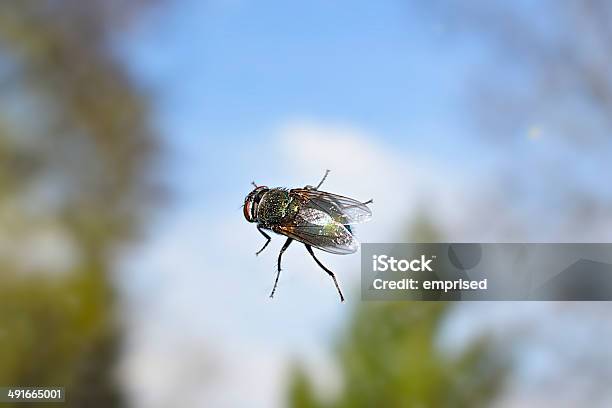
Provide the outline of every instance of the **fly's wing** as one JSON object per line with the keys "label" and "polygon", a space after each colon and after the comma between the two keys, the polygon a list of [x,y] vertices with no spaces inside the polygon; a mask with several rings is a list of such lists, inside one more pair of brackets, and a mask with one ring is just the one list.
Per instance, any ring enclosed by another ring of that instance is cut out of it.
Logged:
{"label": "fly's wing", "polygon": [[271,229],[276,232],[317,248],[321,250],[335,254],[348,254],[356,252],[359,247],[359,243],[344,225],[334,220],[331,215],[315,207],[310,207],[306,206],[301,208],[291,222],[275,226]]}
{"label": "fly's wing", "polygon": [[361,223],[369,220],[372,215],[371,210],[363,203],[348,197],[312,189],[305,188],[301,189],[294,189],[290,190],[290,194],[297,196],[300,200],[308,205],[328,214],[336,221],[341,224],[346,225]]}

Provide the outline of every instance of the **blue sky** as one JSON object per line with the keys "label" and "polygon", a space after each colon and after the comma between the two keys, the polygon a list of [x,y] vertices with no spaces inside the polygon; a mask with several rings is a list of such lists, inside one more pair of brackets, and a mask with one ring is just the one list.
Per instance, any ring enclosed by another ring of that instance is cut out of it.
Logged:
{"label": "blue sky", "polygon": [[[227,401],[236,382],[243,383],[249,406],[280,405],[285,368],[290,359],[301,358],[321,378],[333,385],[334,371],[329,354],[333,340],[357,300],[358,257],[323,257],[324,262],[344,276],[339,280],[350,300],[341,308],[328,277],[320,275],[301,247],[290,248],[285,255],[285,267],[274,302],[268,299],[280,238],[275,239],[265,254],[253,256],[262,243],[258,232],[242,218],[240,207],[253,179],[264,184],[292,186],[316,183],[326,167],[333,170],[326,185],[332,191],[376,201],[375,221],[358,229],[362,240],[395,240],[414,207],[424,202],[409,190],[420,182],[428,192],[450,172],[455,180],[459,177],[451,164],[457,161],[466,173],[475,164],[460,153],[469,149],[462,126],[461,94],[464,90],[463,78],[478,51],[467,46],[451,46],[443,25],[427,21],[399,2],[310,2],[304,6],[275,3],[186,1],[158,9],[120,48],[129,59],[133,74],[153,96],[154,120],[164,138],[168,165],[159,170],[173,192],[173,200],[151,228],[151,236],[129,263],[121,284],[131,312],[133,348],[126,365],[133,389],[154,389],[156,383],[147,372],[166,372],[184,382],[191,363],[212,352],[229,376],[204,397],[207,402],[219,400],[223,404],[246,405],[246,400]],[[181,354],[182,349],[192,350],[202,346],[202,356]]]}
{"label": "blue sky", "polygon": [[[186,1],[159,10],[130,43],[129,52],[138,77],[145,81],[156,97],[156,118],[173,148],[199,155],[204,166],[218,169],[238,144],[256,149],[273,141],[273,128],[280,121],[293,117],[352,123],[376,133],[381,142],[404,149],[409,153],[434,149],[441,160],[456,160],[464,154],[457,152],[483,148],[466,137],[460,94],[465,91],[465,75],[479,57],[478,46],[453,43],[442,22],[438,23],[423,18],[423,13],[397,2],[310,2],[301,6],[282,2],[208,2]],[[203,186],[218,186],[217,182],[199,174],[199,183]],[[253,157],[255,175],[260,157]],[[183,182],[191,177],[188,173],[178,176]]]}
{"label": "blue sky", "polygon": [[[280,406],[287,362],[301,357],[320,378],[336,383],[330,348],[358,299],[357,286],[359,257],[322,256],[324,262],[337,272],[349,301],[339,307],[334,288],[299,247],[291,246],[284,258],[285,265],[276,299],[269,301],[276,254],[283,240],[277,237],[262,256],[253,256],[264,239],[243,219],[240,207],[253,179],[261,184],[291,186],[317,183],[326,167],[332,170],[325,188],[361,199],[375,198],[373,221],[357,229],[363,242],[397,241],[404,226],[423,206],[448,229],[451,239],[469,241],[495,241],[501,231],[524,222],[523,207],[531,205],[527,199],[508,204],[516,195],[496,183],[503,169],[513,176],[539,170],[539,156],[560,160],[567,156],[544,135],[537,142],[528,138],[532,118],[525,118],[524,133],[510,150],[496,149],[484,141],[487,135],[476,133],[465,101],[476,72],[490,60],[483,43],[453,33],[447,24],[401,2],[340,2],[316,1],[308,3],[188,0],[159,7],[119,46],[137,79],[152,97],[154,123],[160,130],[167,160],[159,172],[174,196],[150,228],[151,235],[128,262],[120,283],[128,309],[132,330],[126,368],[132,389],[139,393],[141,406],[175,405],[177,392],[186,395],[185,405]],[[504,203],[504,215],[499,217],[494,202],[482,201],[483,190]],[[203,366],[224,373],[208,384]],[[236,382],[241,384],[249,400],[231,394]],[[536,176],[533,187],[525,182],[522,187],[536,191],[541,187]],[[557,220],[553,206],[542,219]],[[534,195],[537,209],[541,209],[543,195]],[[589,179],[588,157],[580,157]]]}

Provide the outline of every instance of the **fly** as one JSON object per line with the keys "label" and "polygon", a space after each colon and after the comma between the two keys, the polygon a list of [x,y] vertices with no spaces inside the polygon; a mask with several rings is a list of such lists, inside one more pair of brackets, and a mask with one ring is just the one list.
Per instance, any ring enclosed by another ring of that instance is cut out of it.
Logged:
{"label": "fly", "polygon": [[328,169],[318,185],[292,189],[278,188],[269,188],[265,186],[258,186],[253,182],[254,188],[245,199],[243,210],[246,220],[257,224],[258,231],[266,238],[266,242],[256,255],[260,254],[268,245],[271,239],[266,230],[288,237],[278,254],[276,278],[270,297],[274,296],[281,270],[281,259],[284,252],[294,240],[304,244],[308,252],[319,266],[332,278],[341,300],[344,301],[344,297],[333,272],[323,265],[314,254],[312,247],[334,254],[351,254],[358,250],[359,244],[353,234],[351,225],[367,221],[373,216],[368,206],[373,200],[362,202],[343,196],[318,190],[329,174]]}

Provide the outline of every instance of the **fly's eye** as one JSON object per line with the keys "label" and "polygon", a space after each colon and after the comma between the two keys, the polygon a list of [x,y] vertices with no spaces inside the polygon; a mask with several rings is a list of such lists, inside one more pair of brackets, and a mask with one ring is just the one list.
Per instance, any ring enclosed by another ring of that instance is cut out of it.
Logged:
{"label": "fly's eye", "polygon": [[249,193],[245,200],[243,207],[243,213],[246,220],[250,222],[256,222],[257,218],[257,210],[258,204],[261,198],[269,188],[266,186],[257,186],[254,190]]}
{"label": "fly's eye", "polygon": [[252,199],[250,195],[249,196],[245,202],[243,208],[243,213],[245,218],[248,222],[252,222],[253,221],[251,215]]}

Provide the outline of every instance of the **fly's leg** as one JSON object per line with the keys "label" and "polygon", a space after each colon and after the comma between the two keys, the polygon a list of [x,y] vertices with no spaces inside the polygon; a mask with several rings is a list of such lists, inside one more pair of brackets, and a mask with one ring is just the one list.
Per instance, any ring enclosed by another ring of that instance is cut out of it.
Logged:
{"label": "fly's leg", "polygon": [[322,179],[319,183],[314,189],[314,190],[318,190],[319,188],[323,183],[327,177],[331,170],[327,169]]}
{"label": "fly's leg", "polygon": [[263,247],[258,251],[254,254],[257,256],[267,247],[271,240],[271,237],[262,230],[258,225],[257,229],[266,239],[266,241]]}
{"label": "fly's leg", "polygon": [[307,185],[304,187],[305,189],[316,190],[321,186],[327,177],[330,172],[330,170],[326,170],[324,175],[322,179],[318,184],[316,187],[310,186],[312,185]]}
{"label": "fly's leg", "polygon": [[340,297],[341,302],[343,302],[344,298],[337,281],[335,276],[334,273],[324,266],[316,257],[310,245],[305,244],[305,246],[307,250],[313,258],[318,265],[333,279],[335,285],[337,290]]}
{"label": "fly's leg", "polygon": [[271,299],[274,295],[278,282],[281,270],[281,258],[283,254],[293,240],[292,238],[288,238],[281,249],[278,257],[277,266],[277,272],[274,285],[270,296]]}

